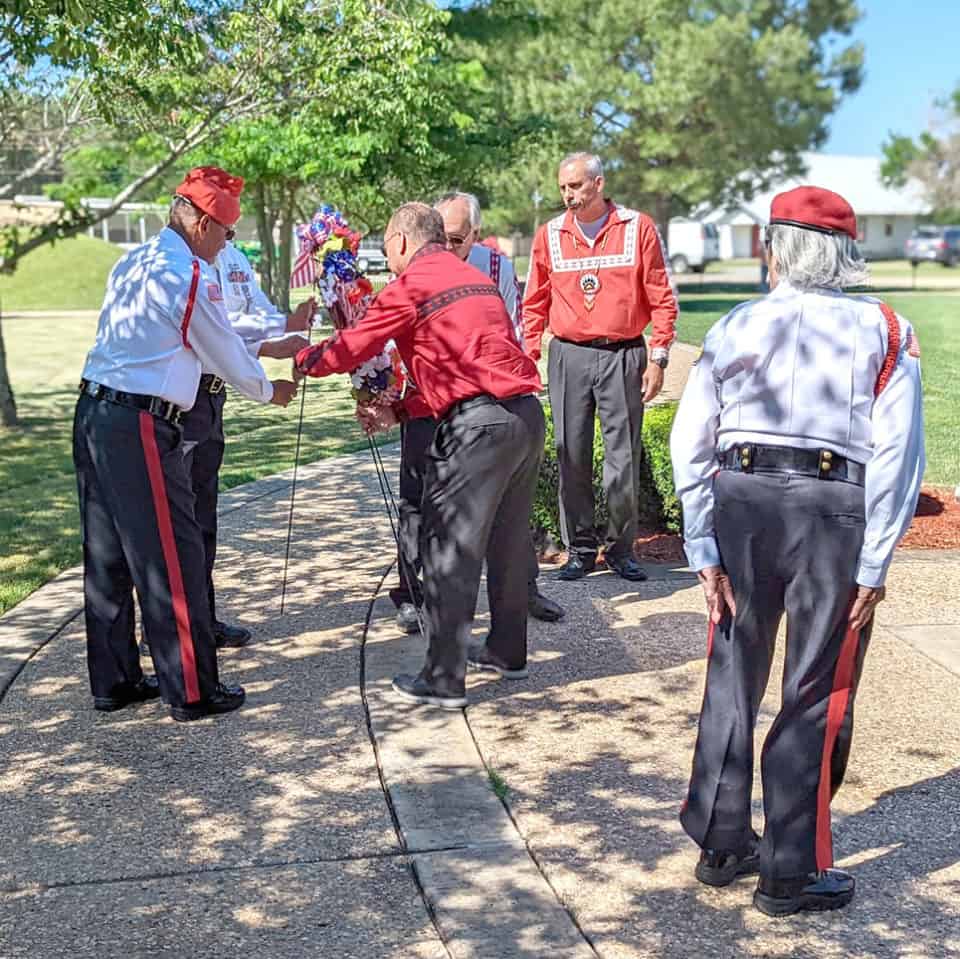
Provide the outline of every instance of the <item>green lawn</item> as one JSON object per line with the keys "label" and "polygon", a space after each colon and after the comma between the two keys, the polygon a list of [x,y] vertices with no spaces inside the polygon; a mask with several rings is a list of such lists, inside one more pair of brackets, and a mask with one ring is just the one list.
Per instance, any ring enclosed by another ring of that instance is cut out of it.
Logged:
{"label": "green lawn", "polygon": [[[86,352],[93,341],[96,319],[17,319],[4,321],[3,329],[11,375],[24,428],[16,432],[0,431],[0,612],[5,611],[63,569],[80,562],[75,481],[71,456],[71,422],[78,381]],[[299,398],[285,410],[249,402],[233,392],[226,407],[227,452],[220,482],[225,489],[293,466]],[[308,382],[301,456],[302,463],[367,447],[353,416],[353,404],[343,377]],[[290,369],[286,362],[267,361],[271,376],[283,376]]]}
{"label": "green lawn", "polygon": [[13,276],[0,276],[0,305],[4,313],[39,310],[98,310],[102,305],[108,274],[123,252],[121,247],[83,235],[39,248],[25,257]]}
{"label": "green lawn", "polygon": [[[10,607],[60,571],[80,561],[75,483],[70,450],[71,419],[79,376],[86,351],[92,343],[96,319],[52,319],[8,319],[3,324],[9,367],[24,425],[18,432],[0,432],[0,613]],[[952,485],[960,479],[960,444],[956,422],[960,408],[960,380],[954,372],[960,349],[960,295],[892,293],[887,301],[916,325],[923,348],[929,482]],[[299,403],[286,410],[251,403],[233,394],[226,407],[227,451],[221,478],[225,489],[292,466]],[[362,448],[366,443],[355,422],[345,378],[309,381],[301,463]],[[747,294],[721,290],[683,293],[679,330],[680,341],[699,345],[710,326]],[[286,363],[270,363],[272,375],[283,375]]]}
{"label": "green lawn", "polygon": [[[921,346],[924,384],[926,443],[928,463],[925,479],[928,483],[952,486],[960,482],[960,379],[956,376],[957,358],[960,354],[960,296],[949,293],[940,294],[900,292],[883,293],[883,299],[915,326]],[[683,342],[699,344],[711,326],[731,308],[749,297],[742,294],[709,292],[702,294],[687,293],[681,296],[681,312],[678,324],[678,338]]]}

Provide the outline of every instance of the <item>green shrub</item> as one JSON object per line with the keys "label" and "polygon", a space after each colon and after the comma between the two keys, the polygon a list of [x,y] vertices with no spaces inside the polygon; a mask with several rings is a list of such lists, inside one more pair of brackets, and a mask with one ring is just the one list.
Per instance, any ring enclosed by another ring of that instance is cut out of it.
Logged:
{"label": "green shrub", "polygon": [[[643,454],[638,493],[640,525],[661,531],[679,532],[681,528],[680,505],[674,489],[669,450],[669,437],[676,409],[675,402],[649,407],[645,410],[643,426]],[[560,543],[559,493],[559,475],[550,405],[545,404],[547,426],[544,456],[538,479],[532,515],[532,523],[541,542]],[[602,530],[607,522],[607,506],[602,484],[604,446],[599,421],[595,425],[593,469],[593,483],[598,528]]]}

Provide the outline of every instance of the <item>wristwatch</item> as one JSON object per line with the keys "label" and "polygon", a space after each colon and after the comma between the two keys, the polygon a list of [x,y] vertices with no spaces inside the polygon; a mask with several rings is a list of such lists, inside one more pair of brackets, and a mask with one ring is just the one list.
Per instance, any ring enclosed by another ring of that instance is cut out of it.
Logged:
{"label": "wristwatch", "polygon": [[670,356],[666,355],[659,356],[653,357],[652,362],[656,363],[662,369],[666,369],[668,365]]}

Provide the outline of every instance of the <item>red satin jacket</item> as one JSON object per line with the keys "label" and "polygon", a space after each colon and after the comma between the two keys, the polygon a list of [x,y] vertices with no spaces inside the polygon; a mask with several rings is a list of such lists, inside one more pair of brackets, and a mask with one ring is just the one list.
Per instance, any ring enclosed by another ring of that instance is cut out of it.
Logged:
{"label": "red satin jacket", "polygon": [[510,319],[496,285],[485,274],[435,243],[420,249],[399,277],[376,296],[360,323],[298,353],[296,361],[299,371],[315,377],[351,371],[381,351],[388,340],[393,339],[402,359],[418,389],[403,400],[400,416],[408,419],[432,414],[438,420],[458,401],[484,394],[502,399],[539,392],[541,383],[535,362],[517,344]]}

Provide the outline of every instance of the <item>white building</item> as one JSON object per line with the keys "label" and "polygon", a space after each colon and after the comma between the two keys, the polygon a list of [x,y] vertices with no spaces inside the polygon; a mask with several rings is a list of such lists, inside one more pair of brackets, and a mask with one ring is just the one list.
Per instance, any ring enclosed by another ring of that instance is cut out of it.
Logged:
{"label": "white building", "polygon": [[[169,207],[164,204],[129,202],[122,205],[118,211],[87,229],[88,235],[127,249],[143,243],[156,234],[166,225]],[[11,201],[0,201],[0,225],[38,226],[53,221],[59,214],[64,204],[43,196],[18,195]],[[244,215],[236,228],[237,238],[246,241],[257,239],[256,219],[252,216]],[[103,209],[110,205],[111,200],[104,198],[84,198],[80,203],[91,209]]]}
{"label": "white building", "polygon": [[806,176],[786,180],[751,200],[730,208],[713,210],[701,218],[704,222],[716,224],[719,234],[721,259],[753,257],[758,256],[762,228],[768,221],[771,199],[778,193],[803,185],[820,186],[841,194],[851,203],[857,215],[861,251],[869,259],[902,258],[905,243],[920,217],[929,212],[930,208],[923,198],[919,184],[912,182],[902,189],[886,188],[880,180],[880,157],[805,153],[803,157],[807,169]]}

